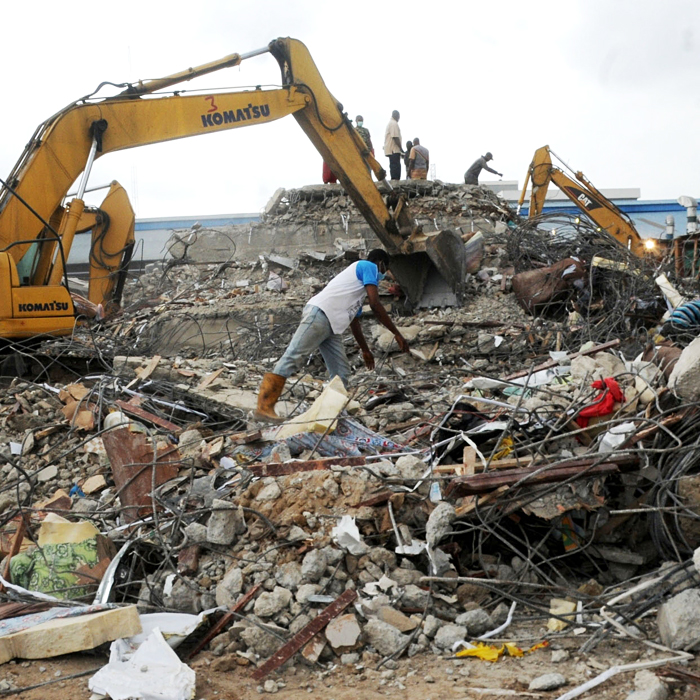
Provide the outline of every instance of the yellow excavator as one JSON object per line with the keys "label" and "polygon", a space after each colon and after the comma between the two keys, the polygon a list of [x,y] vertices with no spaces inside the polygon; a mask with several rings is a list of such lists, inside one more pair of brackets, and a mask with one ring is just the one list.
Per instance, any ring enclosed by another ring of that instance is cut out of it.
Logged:
{"label": "yellow excavator", "polygon": [[549,184],[552,182],[602,230],[606,232],[633,254],[639,257],[656,253],[659,242],[653,239],[641,239],[630,218],[608,199],[579,171],[573,173],[575,180],[570,177],[563,170],[552,163],[552,155],[566,167],[562,160],[552,152],[548,145],[536,150],[528,171],[518,205],[518,213],[524,202],[528,186],[531,182],[531,194],[528,218],[541,216]]}
{"label": "yellow excavator", "polygon": [[[66,278],[66,264],[76,232],[92,229],[89,301],[102,306],[117,303],[134,240],[134,216],[123,188],[114,182],[104,203],[95,210],[86,209],[83,199],[93,161],[106,153],[138,146],[269,122],[292,114],[392,256],[392,270],[412,305],[419,303],[427,277],[436,272],[460,300],[465,279],[466,261],[462,239],[452,230],[424,233],[410,214],[405,199],[396,192],[338,102],[328,90],[303,42],[283,37],[258,50],[228,57],[160,79],[117,86],[125,88],[115,96],[99,97],[94,93],[73,102],[39,126],[0,191],[0,338],[30,338],[43,334],[58,335],[72,333],[76,319],[76,304]],[[282,75],[281,88],[188,94],[168,88],[268,52],[278,61]],[[66,203],[67,192],[80,176],[76,197]],[[370,169],[382,184],[383,193],[372,179]]]}

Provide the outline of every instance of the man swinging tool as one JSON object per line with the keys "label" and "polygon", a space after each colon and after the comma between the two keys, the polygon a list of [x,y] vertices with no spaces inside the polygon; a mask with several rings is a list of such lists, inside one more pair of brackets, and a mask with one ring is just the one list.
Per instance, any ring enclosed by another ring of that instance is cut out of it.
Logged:
{"label": "man swinging tool", "polygon": [[269,422],[281,422],[274,409],[288,377],[299,369],[306,357],[319,348],[331,378],[338,375],[347,387],[350,367],[342,342],[342,334],[349,326],[360,349],[367,369],[375,369],[374,357],[367,344],[359,320],[362,304],[366,295],[372,310],[378,320],[393,333],[401,351],[408,352],[409,344],[395,326],[379,299],[377,284],[384,277],[390,265],[390,256],[382,249],[373,249],[366,259],[355,262],[333,278],[322,291],[310,299],[304,308],[301,321],[287,349],[271,373],[265,373],[259,390],[257,408],[254,415],[257,420]]}

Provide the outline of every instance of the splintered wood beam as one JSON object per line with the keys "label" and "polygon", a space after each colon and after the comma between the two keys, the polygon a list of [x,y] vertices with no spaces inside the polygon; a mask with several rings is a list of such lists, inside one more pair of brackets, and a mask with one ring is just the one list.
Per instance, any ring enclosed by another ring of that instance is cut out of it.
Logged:
{"label": "splintered wood beam", "polygon": [[618,465],[614,463],[603,463],[595,466],[587,465],[561,466],[545,468],[538,466],[533,468],[509,470],[495,473],[487,472],[468,477],[457,477],[450,484],[446,493],[446,498],[453,498],[492,491],[502,486],[511,486],[529,476],[522,486],[530,486],[545,483],[564,481],[572,477],[579,477],[584,478],[609,474],[620,471]]}

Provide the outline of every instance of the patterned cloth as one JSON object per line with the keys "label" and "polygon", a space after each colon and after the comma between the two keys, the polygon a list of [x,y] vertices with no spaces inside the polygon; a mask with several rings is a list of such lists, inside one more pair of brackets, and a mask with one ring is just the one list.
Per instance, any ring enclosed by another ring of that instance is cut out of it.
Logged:
{"label": "patterned cloth", "polygon": [[94,593],[94,587],[76,585],[80,578],[78,570],[82,568],[93,568],[98,562],[97,541],[94,537],[75,544],[52,544],[31,548],[14,556],[10,562],[11,581],[31,591],[40,591],[64,599],[77,599]]}
{"label": "patterned cloth", "polygon": [[[288,446],[291,456],[297,456],[305,450],[315,448],[320,457],[342,457],[359,456],[363,454],[379,454],[383,452],[399,452],[409,450],[403,446],[375,433],[347,416],[339,417],[336,430],[326,435],[319,444],[320,434],[311,432],[303,433],[288,438],[283,442]],[[236,448],[230,456],[239,464],[243,465],[251,461],[257,461],[269,457],[278,443],[270,443],[265,445],[243,445]]]}

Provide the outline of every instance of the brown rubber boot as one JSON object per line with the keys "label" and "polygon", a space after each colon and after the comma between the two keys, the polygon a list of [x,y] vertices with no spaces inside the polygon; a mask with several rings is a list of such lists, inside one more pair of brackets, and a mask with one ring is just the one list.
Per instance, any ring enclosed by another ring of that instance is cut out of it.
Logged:
{"label": "brown rubber boot", "polygon": [[259,389],[257,409],[254,413],[255,420],[264,422],[281,423],[284,419],[278,416],[275,412],[274,408],[277,401],[282,392],[286,381],[286,377],[272,373],[265,373]]}

